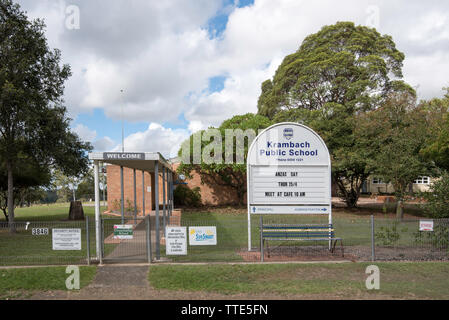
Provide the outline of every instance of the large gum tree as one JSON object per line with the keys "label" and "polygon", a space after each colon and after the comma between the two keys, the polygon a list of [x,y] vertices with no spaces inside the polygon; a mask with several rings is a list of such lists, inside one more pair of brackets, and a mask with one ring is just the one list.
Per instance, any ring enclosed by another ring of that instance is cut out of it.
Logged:
{"label": "large gum tree", "polygon": [[9,0],[0,0],[0,158],[4,163],[7,179],[7,205],[11,232],[15,232],[14,221],[14,173],[23,159],[27,159],[42,168],[59,167],[66,175],[77,175],[88,169],[87,151],[91,149],[90,144],[82,142],[77,135],[70,131],[70,119],[66,117],[66,110],[63,99],[64,83],[71,74],[69,65],[61,65],[61,55],[59,50],[49,48],[44,34],[45,26],[41,19],[30,21],[18,5]]}
{"label": "large gum tree", "polygon": [[272,79],[266,80],[262,85],[262,92],[258,101],[258,113],[276,121],[295,121],[308,125],[323,137],[331,153],[332,163],[333,182],[337,187],[338,193],[349,207],[356,207],[362,184],[372,171],[366,160],[369,155],[369,150],[365,150],[355,134],[356,122],[356,115],[375,109],[384,102],[390,92],[410,87],[401,81],[404,54],[398,50],[390,36],[379,34],[375,29],[363,26],[356,26],[351,22],[339,22],[333,25],[323,27],[320,31],[305,38],[296,52],[285,57]]}

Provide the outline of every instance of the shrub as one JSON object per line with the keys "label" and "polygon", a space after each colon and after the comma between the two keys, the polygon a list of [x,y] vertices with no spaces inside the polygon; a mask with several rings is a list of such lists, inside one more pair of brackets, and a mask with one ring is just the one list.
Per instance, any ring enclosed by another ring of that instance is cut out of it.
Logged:
{"label": "shrub", "polygon": [[[125,204],[124,209],[125,213],[133,213],[134,211],[134,204],[131,200],[127,199],[125,199]],[[121,200],[118,199],[114,199],[112,205],[112,209],[115,211],[121,211]],[[139,211],[139,207],[137,207],[137,211]]]}
{"label": "shrub", "polygon": [[449,248],[449,237],[448,239],[449,231],[449,226],[442,223],[438,223],[434,227],[434,232],[424,231],[417,231],[414,235],[414,240],[416,244],[421,245],[430,244],[434,248]]}
{"label": "shrub", "polygon": [[201,199],[200,188],[196,187],[192,189],[184,185],[178,185],[174,190],[174,201],[175,205],[182,206],[198,207],[202,204]]}
{"label": "shrub", "polygon": [[449,173],[445,172],[441,177],[441,178],[432,183],[429,189],[429,192],[422,193],[421,196],[426,202],[421,206],[425,212],[426,216],[437,219],[440,218],[449,218]]}
{"label": "shrub", "polygon": [[394,221],[392,226],[391,227],[383,226],[380,227],[378,232],[375,233],[375,236],[376,240],[381,242],[383,246],[389,246],[394,244],[400,239],[400,235],[397,229],[398,223],[397,221]]}

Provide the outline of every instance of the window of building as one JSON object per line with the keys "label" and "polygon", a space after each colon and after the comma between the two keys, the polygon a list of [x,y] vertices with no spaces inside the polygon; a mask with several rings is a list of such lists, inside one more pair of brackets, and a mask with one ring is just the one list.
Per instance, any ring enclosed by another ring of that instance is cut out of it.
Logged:
{"label": "window of building", "polygon": [[423,177],[419,177],[413,182],[416,184],[430,184],[430,177],[426,176],[421,176]]}
{"label": "window of building", "polygon": [[374,177],[372,181],[373,184],[382,184],[384,183],[381,178],[375,177]]}

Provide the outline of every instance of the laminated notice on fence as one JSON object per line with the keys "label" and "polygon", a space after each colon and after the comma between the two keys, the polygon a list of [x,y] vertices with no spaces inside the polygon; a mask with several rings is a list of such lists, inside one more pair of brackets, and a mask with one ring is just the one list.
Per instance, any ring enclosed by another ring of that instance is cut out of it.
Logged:
{"label": "laminated notice on fence", "polygon": [[214,226],[201,227],[197,226],[198,227],[189,227],[189,243],[191,246],[206,245],[217,245],[217,236],[216,227]]}
{"label": "laminated notice on fence", "polygon": [[52,250],[81,250],[81,229],[52,229]]}
{"label": "laminated notice on fence", "polygon": [[128,240],[134,239],[133,238],[133,226],[131,225],[114,225],[114,234],[113,239]]}
{"label": "laminated notice on fence", "polygon": [[419,225],[419,231],[433,231],[434,226],[433,221],[434,220],[420,220]]}
{"label": "laminated notice on fence", "polygon": [[175,227],[167,226],[165,234],[166,234],[166,255],[187,255],[187,234],[186,227]]}

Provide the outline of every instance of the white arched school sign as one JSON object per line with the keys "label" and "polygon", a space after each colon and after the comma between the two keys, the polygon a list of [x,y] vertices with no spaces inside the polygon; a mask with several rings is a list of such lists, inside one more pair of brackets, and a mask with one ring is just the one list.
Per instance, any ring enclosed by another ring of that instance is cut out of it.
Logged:
{"label": "white arched school sign", "polygon": [[331,223],[331,163],[328,149],[321,137],[308,127],[297,123],[278,123],[261,132],[252,143],[248,151],[247,162],[248,231],[250,236],[250,214],[329,214],[329,223]]}

